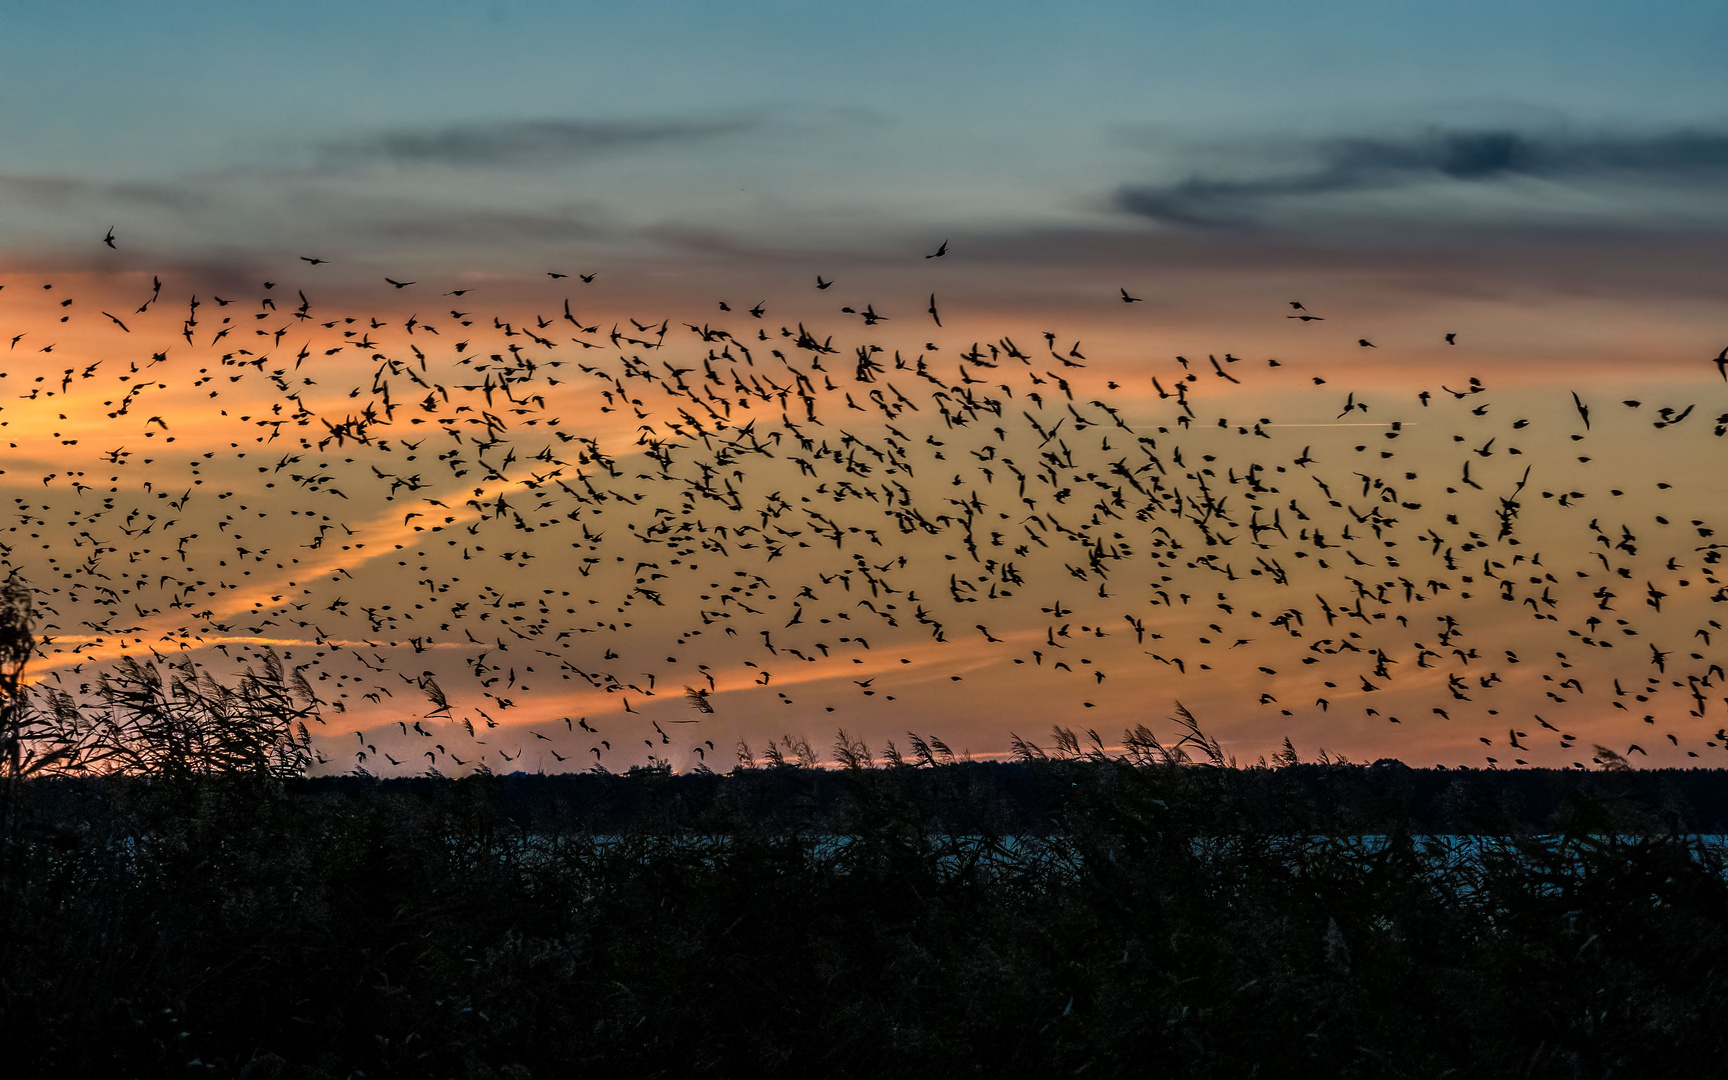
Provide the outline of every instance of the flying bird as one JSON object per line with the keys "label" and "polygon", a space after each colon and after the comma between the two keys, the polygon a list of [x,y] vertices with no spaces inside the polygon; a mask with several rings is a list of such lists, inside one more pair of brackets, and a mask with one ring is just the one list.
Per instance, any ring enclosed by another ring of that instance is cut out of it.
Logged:
{"label": "flying bird", "polygon": [[[560,688],[619,694],[586,735],[646,713],[674,761],[715,749],[669,732],[714,713],[718,671],[699,663],[678,721],[661,714],[681,664],[724,657],[796,715],[893,703],[922,689],[974,680],[975,640],[954,632],[973,616],[997,676],[1020,664],[1057,710],[1092,708],[1082,693],[1144,644],[1191,633],[1136,606],[1179,608],[1207,628],[1155,657],[1171,676],[1242,691],[1246,708],[1306,700],[1322,686],[1443,694],[1474,705],[1432,710],[1476,756],[1468,715],[1504,716],[1539,694],[1629,712],[1635,699],[1704,710],[1703,689],[1727,677],[1705,654],[1719,625],[1678,627],[1679,597],[1708,596],[1724,525],[1707,502],[1632,490],[1649,477],[1489,469],[1516,454],[1538,462],[1574,436],[1467,401],[1488,386],[1347,390],[1336,434],[1317,457],[1275,429],[1329,416],[1310,391],[1328,380],[1290,359],[1276,372],[1228,353],[1207,356],[1213,372],[1253,395],[1225,395],[1184,357],[1145,360],[1156,419],[1104,392],[1132,384],[1078,370],[1088,354],[1043,330],[1052,364],[999,330],[951,356],[935,341],[914,352],[849,323],[835,332],[752,322],[746,331],[623,309],[583,326],[566,298],[562,317],[585,336],[614,321],[610,344],[542,336],[556,322],[513,298],[448,310],[464,340],[434,351],[435,326],[386,312],[278,312],[274,296],[188,299],[159,343],[102,310],[142,350],[85,367],[10,373],[6,416],[79,467],[43,466],[37,501],[15,488],[18,531],[40,532],[42,574],[61,574],[57,633],[78,625],[147,652],[159,633],[229,657],[273,639],[320,652],[309,685],[336,684],[324,715],[396,702],[399,719],[356,732],[366,759],[412,764],[419,737],[475,740],[459,757],[438,743],[428,760],[491,764],[488,734],[512,715],[561,716]],[[1649,684],[1600,688],[1577,650],[1621,645],[1621,634],[1651,645]],[[1515,636],[1473,616],[1503,604],[1538,616]],[[1013,605],[1060,580],[1066,587],[1038,620]],[[560,763],[579,723],[565,715],[566,736],[528,731]],[[1273,665],[1275,629],[1315,645]],[[1694,450],[1665,435],[1659,463],[1692,466]],[[1695,404],[1679,400],[1661,408],[1656,430],[1687,420]],[[1481,741],[1537,755],[1514,726]],[[115,466],[107,497],[84,471],[91,458]],[[584,588],[540,569],[560,549]],[[46,297],[50,320],[82,311],[62,290]],[[452,695],[408,656],[434,656]],[[869,328],[888,320],[869,305],[844,309]],[[461,688],[492,709],[454,715]],[[45,561],[84,547],[85,570]],[[1405,393],[1425,409],[1417,447]],[[1704,637],[1690,664],[1674,635]],[[1291,300],[1287,320],[1325,321]],[[1289,683],[1272,696],[1253,672]],[[652,671],[612,671],[622,655]],[[1728,382],[1728,348],[1713,361]]]}

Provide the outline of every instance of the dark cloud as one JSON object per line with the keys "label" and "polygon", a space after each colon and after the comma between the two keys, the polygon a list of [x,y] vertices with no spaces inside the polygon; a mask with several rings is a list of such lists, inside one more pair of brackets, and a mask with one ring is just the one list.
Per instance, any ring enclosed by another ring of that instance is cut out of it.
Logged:
{"label": "dark cloud", "polygon": [[614,121],[563,120],[524,120],[460,124],[428,129],[384,132],[364,139],[330,145],[326,149],[326,159],[342,162],[381,160],[409,164],[435,164],[461,166],[551,165],[624,150],[707,139],[750,131],[760,126],[759,121],[742,118],[700,120],[636,120]]}
{"label": "dark cloud", "polygon": [[1402,139],[1363,137],[1328,140],[1313,146],[1309,168],[1257,177],[1193,176],[1168,185],[1128,185],[1116,191],[1115,204],[1127,212],[1167,222],[1211,225],[1248,223],[1274,202],[1308,197],[1384,191],[1430,183],[1485,185],[1521,177],[1580,183],[1607,178],[1656,185],[1728,178],[1728,134],[1691,130],[1644,136],[1572,136],[1488,130],[1435,130]]}
{"label": "dark cloud", "polygon": [[28,175],[0,174],[0,196],[48,209],[75,209],[98,204],[111,204],[132,209],[157,209],[175,211],[202,211],[208,209],[210,196],[198,180],[163,183],[135,181],[107,182],[62,175]]}
{"label": "dark cloud", "polygon": [[528,241],[563,242],[604,238],[608,232],[597,226],[581,209],[510,210],[455,208],[444,210],[422,207],[411,214],[386,208],[353,224],[357,230],[396,241],[473,241],[522,243]]}
{"label": "dark cloud", "polygon": [[0,193],[10,199],[48,205],[64,205],[99,192],[101,185],[71,177],[47,175],[20,175],[0,174]]}

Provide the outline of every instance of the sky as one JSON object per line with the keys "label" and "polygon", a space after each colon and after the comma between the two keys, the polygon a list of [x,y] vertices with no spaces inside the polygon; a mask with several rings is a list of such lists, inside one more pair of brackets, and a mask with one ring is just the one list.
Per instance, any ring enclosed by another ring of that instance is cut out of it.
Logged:
{"label": "sky", "polygon": [[[75,692],[119,656],[174,652],[228,673],[260,647],[293,654],[332,702],[318,742],[328,769],[529,768],[731,765],[736,744],[806,737],[823,757],[839,726],[877,747],[914,729],[981,756],[1062,726],[1168,733],[1178,700],[1246,762],[1281,747],[1426,764],[1572,764],[1602,744],[1641,763],[1696,764],[1725,751],[1710,618],[1719,436],[1728,147],[1721,5],[1600,3],[872,4],[314,4],[0,5],[0,336],[8,338],[0,426],[18,523],[7,560],[41,588],[51,634],[36,675]],[[1047,495],[1111,477],[1125,445],[1190,501],[1221,483],[1240,496],[1214,519],[1189,501],[1063,534],[990,462],[1066,448]],[[805,426],[801,399],[728,395],[726,429],[679,424],[676,371],[731,348],[720,367],[810,390],[823,423]],[[844,461],[899,445],[903,508],[951,523],[905,533]],[[833,551],[731,535],[808,509],[844,530]],[[728,481],[710,456],[754,417],[797,425]],[[1285,519],[1302,516],[1400,547],[1330,556]],[[993,558],[956,545],[970,506],[1018,537]],[[611,495],[578,497],[553,483],[596,468],[583,443],[621,465]],[[854,351],[873,348],[941,374],[855,380]],[[651,538],[656,508],[729,533],[682,535],[694,558]],[[1128,551],[1104,574],[1063,547],[1097,531]],[[943,418],[973,377],[1000,417]],[[1367,594],[1385,618],[1329,623],[1321,613]],[[871,611],[892,588],[939,624]],[[1278,479],[1276,497],[1236,486],[1251,465]],[[842,456],[791,464],[801,436]],[[980,362],[1005,337],[1030,357]],[[648,439],[677,445],[676,465],[651,461]],[[1521,503],[1516,534],[1500,535],[1505,498]],[[692,709],[684,687],[710,688],[713,713]],[[429,717],[428,679],[453,706]],[[407,709],[436,737],[398,731]],[[796,347],[801,326],[836,354]],[[1277,508],[1286,536],[1254,531]]]}

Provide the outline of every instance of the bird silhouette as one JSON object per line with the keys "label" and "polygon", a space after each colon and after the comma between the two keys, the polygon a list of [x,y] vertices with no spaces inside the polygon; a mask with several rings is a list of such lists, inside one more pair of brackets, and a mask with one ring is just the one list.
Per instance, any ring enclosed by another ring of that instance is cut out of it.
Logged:
{"label": "bird silhouette", "polygon": [[[924,282],[935,335],[897,336],[901,324],[859,297],[836,326],[777,297],[690,317],[594,292],[583,316],[485,289],[446,313],[408,312],[374,285],[335,306],[291,280],[196,297],[156,278],[141,313],[163,301],[178,317],[120,319],[99,287],[30,289],[7,368],[13,561],[57,593],[43,627],[64,649],[147,658],[169,641],[203,666],[277,647],[292,654],[323,717],[349,716],[366,763],[427,761],[466,770],[517,760],[494,740],[544,741],[558,764],[622,724],[638,732],[605,764],[622,768],[656,753],[693,768],[725,733],[770,705],[792,725],[836,711],[887,726],[900,709],[974,717],[1001,694],[1057,716],[1121,708],[1138,693],[1201,695],[1265,718],[1244,732],[1323,722],[1333,703],[1454,745],[1509,746],[1535,763],[1572,747],[1563,710],[1663,727],[1654,764],[1724,747],[1701,722],[1723,669],[1711,654],[1721,524],[1687,486],[1728,424],[1701,365],[1688,391],[1665,383],[1596,418],[1617,452],[1581,458],[1556,451],[1586,436],[1551,429],[1559,392],[1484,384],[1350,382],[1323,362],[1238,351],[1130,358],[1144,378],[1127,379],[1120,343],[1050,322],[1040,354],[1010,324],[957,342],[941,313]],[[1534,705],[1561,748],[1533,745],[1516,726]],[[40,662],[65,679],[86,656],[60,653]],[[1293,300],[1287,320],[1325,322]]]}

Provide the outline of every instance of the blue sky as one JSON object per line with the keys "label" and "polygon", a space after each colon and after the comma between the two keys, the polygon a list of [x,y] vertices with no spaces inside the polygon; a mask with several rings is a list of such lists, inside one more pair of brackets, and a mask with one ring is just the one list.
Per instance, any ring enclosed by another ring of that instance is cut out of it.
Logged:
{"label": "blue sky", "polygon": [[[0,176],[14,181],[0,235],[16,248],[60,243],[94,218],[133,220],[153,249],[192,255],[361,237],[378,249],[434,238],[455,257],[484,246],[488,222],[514,222],[519,240],[545,226],[556,242],[623,243],[635,236],[709,230],[779,244],[866,245],[895,231],[1145,227],[1145,196],[1194,178],[1281,205],[1231,206],[1229,216],[1290,225],[1315,208],[1319,222],[1337,224],[1334,207],[1301,184],[1336,161],[1336,140],[1372,140],[1403,153],[1442,132],[1512,132],[1578,159],[1579,145],[1727,131],[1728,76],[1713,52],[1728,35],[1728,8],[1708,3],[1371,3],[1093,4],[335,3],[7,4],[0,12]],[[1346,211],[1445,220],[1492,205],[1515,218],[1567,209],[1552,186],[1603,178],[1551,170],[1542,189],[1506,192],[1479,177],[1410,175],[1351,188]],[[1638,220],[1657,203],[1687,224],[1718,217],[1720,201],[1694,183],[1676,199],[1668,159],[1591,185],[1569,220]]]}

